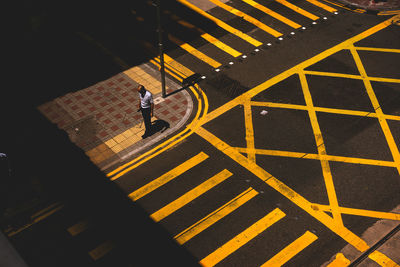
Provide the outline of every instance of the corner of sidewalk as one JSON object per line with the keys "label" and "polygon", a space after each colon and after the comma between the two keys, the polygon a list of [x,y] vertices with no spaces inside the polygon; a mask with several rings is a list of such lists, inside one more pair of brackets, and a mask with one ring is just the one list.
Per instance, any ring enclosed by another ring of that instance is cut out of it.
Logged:
{"label": "corner of sidewalk", "polygon": [[393,15],[400,14],[400,0],[331,0],[334,2],[339,2],[341,5],[356,11],[362,13],[380,15]]}
{"label": "corner of sidewalk", "polygon": [[[184,89],[165,98],[162,97],[161,86],[161,77],[159,71],[149,63],[144,63],[139,66],[135,66],[93,86],[61,96],[38,107],[41,113],[59,128],[67,133],[70,139],[76,146],[80,147],[95,165],[102,170],[115,166],[132,156],[139,155],[153,146],[181,129],[189,119],[196,106],[193,102],[191,94]],[[154,134],[144,139],[140,138],[144,133],[144,126],[142,116],[137,110],[139,98],[136,88],[138,84],[144,85],[153,95],[155,107],[152,119]],[[167,94],[180,88],[181,86],[166,76],[166,90]]]}

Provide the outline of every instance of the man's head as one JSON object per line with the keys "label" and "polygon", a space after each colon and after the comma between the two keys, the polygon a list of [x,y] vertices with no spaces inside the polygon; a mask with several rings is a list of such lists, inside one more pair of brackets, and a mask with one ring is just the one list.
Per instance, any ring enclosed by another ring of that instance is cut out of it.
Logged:
{"label": "man's head", "polygon": [[146,90],[145,90],[144,86],[139,84],[136,89],[137,89],[137,90],[139,93],[144,94]]}

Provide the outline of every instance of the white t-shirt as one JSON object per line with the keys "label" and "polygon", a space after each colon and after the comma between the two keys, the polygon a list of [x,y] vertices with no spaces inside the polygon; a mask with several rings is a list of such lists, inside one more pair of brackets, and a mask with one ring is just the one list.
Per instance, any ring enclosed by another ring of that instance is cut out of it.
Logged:
{"label": "white t-shirt", "polygon": [[152,103],[153,103],[153,100],[151,92],[150,92],[146,90],[146,92],[144,96],[142,98],[142,94],[139,93],[141,104],[141,108],[150,108]]}

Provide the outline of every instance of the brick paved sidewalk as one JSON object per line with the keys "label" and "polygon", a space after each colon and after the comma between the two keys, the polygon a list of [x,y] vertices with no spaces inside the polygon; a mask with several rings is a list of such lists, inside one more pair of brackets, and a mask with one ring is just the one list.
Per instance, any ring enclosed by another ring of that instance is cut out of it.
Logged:
{"label": "brick paved sidewalk", "polygon": [[[146,63],[132,68],[87,88],[57,98],[38,107],[42,114],[61,129],[67,132],[71,141],[81,148],[100,169],[105,169],[131,155],[140,153],[145,148],[153,144],[177,130],[188,120],[193,108],[193,103],[189,93],[183,90],[164,99],[161,95],[160,73]],[[141,113],[137,111],[139,97],[136,87],[139,83],[144,85],[153,95],[155,106],[152,121],[157,132],[146,139],[140,138],[144,133],[144,125]],[[166,77],[167,94],[181,87]]]}

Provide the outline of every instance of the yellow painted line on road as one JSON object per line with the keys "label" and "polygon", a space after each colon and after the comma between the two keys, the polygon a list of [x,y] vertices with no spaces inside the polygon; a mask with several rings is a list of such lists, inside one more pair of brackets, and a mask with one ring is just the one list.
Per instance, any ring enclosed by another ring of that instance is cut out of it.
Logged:
{"label": "yellow painted line on road", "polygon": [[184,206],[216,186],[224,181],[232,175],[232,173],[225,169],[193,189],[183,195],[174,201],[165,206],[149,216],[156,222],[157,222],[163,219]]}
{"label": "yellow painted line on road", "polygon": [[348,266],[351,262],[341,253],[337,253],[334,260],[326,266],[329,267],[341,267]]}
{"label": "yellow painted line on road", "polygon": [[100,259],[110,252],[115,246],[114,242],[108,241],[101,244],[94,249],[89,252],[90,257],[95,261],[99,260]]}
{"label": "yellow painted line on road", "polygon": [[245,102],[244,106],[245,126],[246,136],[246,140],[248,151],[248,159],[253,162],[256,162],[256,157],[254,151],[255,146],[254,135],[253,121],[252,116],[252,112],[250,102],[250,100],[249,100]]}
{"label": "yellow painted line on road", "polygon": [[191,9],[203,16],[209,19],[219,26],[220,27],[229,32],[235,35],[253,45],[257,47],[263,44],[261,42],[238,30],[232,27],[221,20],[216,18],[193,4],[186,0],[177,0],[177,1]]}
{"label": "yellow painted line on road", "polygon": [[[326,155],[325,154],[324,158],[329,161],[343,162],[346,163],[358,164],[378,166],[392,167],[396,167],[396,163],[391,161],[386,161],[370,159],[358,158],[340,156]],[[254,149],[253,153],[261,155],[276,156],[283,157],[300,158],[307,159],[320,160],[321,156],[317,154],[300,152],[296,152],[276,150]],[[241,148],[237,147],[236,149],[241,153],[250,153],[249,148]]]}
{"label": "yellow painted line on road", "polygon": [[73,236],[75,236],[85,231],[89,226],[89,222],[86,220],[79,222],[68,228],[67,229],[68,232]]}
{"label": "yellow painted line on road", "polygon": [[356,50],[361,51],[370,51],[381,52],[396,53],[400,53],[400,49],[395,49],[381,48],[365,47],[355,47]]}
{"label": "yellow painted line on road", "polygon": [[241,0],[244,2],[263,12],[276,19],[288,25],[293,28],[297,29],[301,27],[301,25],[283,16],[264,6],[252,0]]}
{"label": "yellow painted line on road", "polygon": [[230,255],[244,245],[257,236],[263,232],[272,225],[284,217],[286,214],[279,209],[277,208],[271,212],[261,219],[239,234],[229,241],[220,247],[200,261],[201,266],[213,266],[215,265]]}
{"label": "yellow painted line on road", "polygon": [[219,208],[205,217],[183,231],[174,237],[177,242],[182,245],[206,229],[234,211],[246,203],[251,199],[255,197],[259,193],[251,188],[249,188],[243,192]]}
{"label": "yellow painted line on road", "polygon": [[[323,76],[334,77],[343,78],[356,79],[363,80],[364,78],[359,75],[357,75],[338,73],[324,72],[318,71],[304,71],[305,74]],[[400,83],[400,79],[391,78],[373,77],[369,77],[367,78],[371,81],[375,81],[393,83]]]}
{"label": "yellow painted line on road", "polygon": [[305,0],[308,2],[325,10],[332,13],[337,11],[336,9],[322,3],[316,0]]}
{"label": "yellow painted line on road", "polygon": [[400,153],[386,120],[377,98],[372,87],[370,80],[368,80],[368,76],[366,72],[360,57],[357,51],[353,45],[350,50],[356,63],[358,69],[360,73],[363,78],[363,82],[373,107],[378,116],[378,119],[382,129],[393,157],[394,161],[397,165],[397,169],[400,175]]}
{"label": "yellow painted line on road", "polygon": [[183,49],[197,58],[213,67],[213,68],[217,68],[222,65],[222,64],[206,55],[189,44],[184,42],[176,37],[170,34],[168,34],[169,39]]}
{"label": "yellow painted line on road", "polygon": [[374,261],[381,266],[386,267],[400,267],[400,265],[395,262],[387,256],[384,254],[376,250],[376,251],[373,252],[367,257]]}
{"label": "yellow painted line on road", "polygon": [[[358,209],[342,207],[339,207],[339,211],[343,214],[346,214],[360,216],[376,218],[385,219],[396,220],[400,220],[400,214],[396,213],[386,212],[374,211],[362,209]],[[313,204],[314,207],[327,212],[331,212],[331,208],[327,205],[317,204]]]}
{"label": "yellow painted line on road", "polygon": [[311,124],[313,131],[318,152],[320,156],[320,161],[321,165],[326,188],[330,205],[332,208],[332,214],[339,227],[343,225],[341,215],[338,209],[339,206],[335,189],[332,174],[330,169],[329,162],[325,159],[326,153],[327,155],[321,130],[320,129],[316,113],[313,103],[311,94],[308,85],[305,74],[300,71],[299,74],[301,86],[303,90],[303,94],[308,108],[308,112]]}
{"label": "yellow painted line on road", "polygon": [[209,157],[204,152],[200,152],[200,153],[193,157],[176,167],[149,183],[136,190],[128,195],[133,201],[135,201],[150,193],[160,187],[164,185],[195,166],[199,164]]}
{"label": "yellow painted line on road", "polygon": [[183,26],[190,29],[193,29],[199,32],[201,37],[205,40],[217,47],[223,51],[235,57],[242,55],[242,53],[234,49],[216,38],[211,35],[207,33],[203,30],[188,22],[180,18],[175,15],[172,16],[176,18],[177,23],[178,23]]}
{"label": "yellow painted line on road", "polygon": [[196,133],[226,155],[245,168],[267,184],[312,216],[318,220],[333,232],[357,249],[362,252],[368,249],[370,247],[366,244],[367,243],[344,226],[338,226],[337,222],[323,211],[314,209],[311,203],[292,189],[286,185],[262,168],[256,164],[248,161],[248,159],[242,155],[235,149],[202,127],[196,129]]}
{"label": "yellow painted line on road", "polygon": [[298,238],[293,242],[287,246],[277,254],[274,256],[269,260],[262,265],[262,267],[273,266],[281,266],[288,262],[291,259],[307,247],[316,240],[318,239],[318,237],[312,233],[308,231],[306,231],[303,235]]}
{"label": "yellow painted line on road", "polygon": [[320,18],[319,17],[291,3],[285,0],[274,0],[277,2],[302,15],[312,20],[316,20]]}
{"label": "yellow painted line on road", "polygon": [[283,34],[279,32],[266,25],[260,21],[248,15],[243,12],[236,9],[226,4],[221,2],[218,0],[208,0],[218,6],[235,15],[242,18],[252,24],[256,26],[262,30],[270,34],[275,37],[283,36],[281,35]]}

